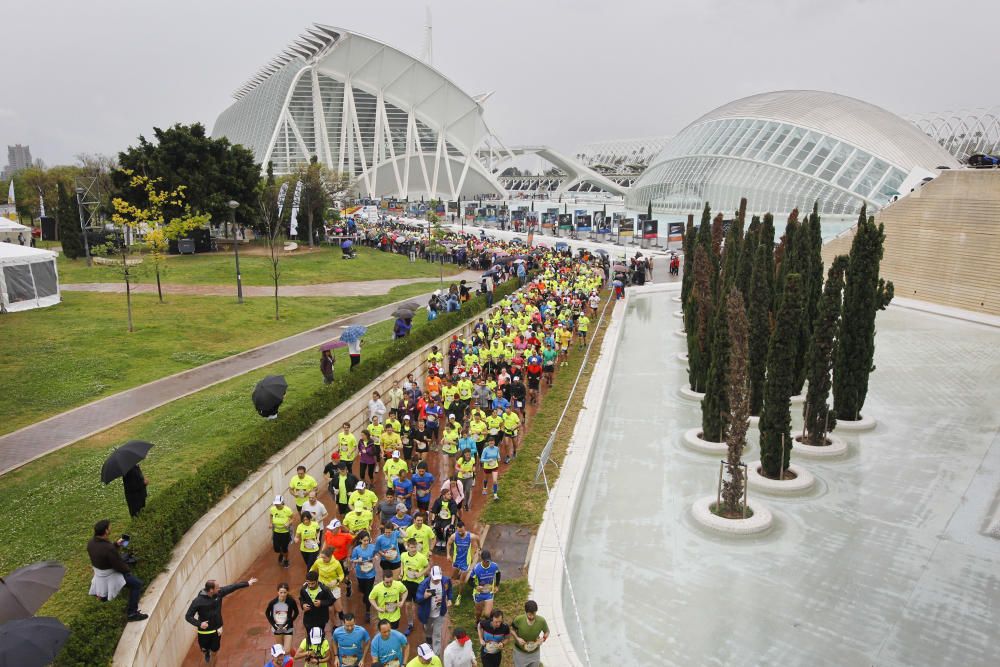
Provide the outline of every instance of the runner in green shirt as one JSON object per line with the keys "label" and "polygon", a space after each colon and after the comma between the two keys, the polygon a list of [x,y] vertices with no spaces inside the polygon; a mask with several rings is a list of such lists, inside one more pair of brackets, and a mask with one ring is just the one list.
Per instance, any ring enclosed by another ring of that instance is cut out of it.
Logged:
{"label": "runner in green shirt", "polygon": [[514,642],[513,660],[515,667],[540,667],[540,647],[547,639],[549,635],[549,630],[546,620],[537,614],[538,607],[536,602],[532,600],[526,600],[524,607],[525,613],[515,617],[510,626]]}

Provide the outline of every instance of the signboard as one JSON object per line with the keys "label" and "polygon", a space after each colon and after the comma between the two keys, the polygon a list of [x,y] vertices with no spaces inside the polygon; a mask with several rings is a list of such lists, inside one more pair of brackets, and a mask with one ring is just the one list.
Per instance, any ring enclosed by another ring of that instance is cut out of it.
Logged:
{"label": "signboard", "polygon": [[448,201],[448,211],[454,213],[458,213],[459,209],[459,202],[455,201]]}
{"label": "signboard", "polygon": [[527,211],[519,209],[513,211],[511,219],[515,221],[523,221],[526,219],[526,215]]}
{"label": "signboard", "polygon": [[476,209],[475,205],[467,205],[465,209],[465,216],[466,220],[474,220],[476,215]]}
{"label": "signboard", "polygon": [[487,222],[497,222],[497,208],[494,206],[487,206],[485,210],[485,218]]}
{"label": "signboard", "polygon": [[619,223],[619,237],[630,237],[634,236],[635,226],[635,220],[632,218],[622,218]]}
{"label": "signboard", "polygon": [[539,212],[535,211],[529,211],[525,213],[525,218],[526,224],[529,229],[534,229],[538,227],[539,223]]}
{"label": "signboard", "polygon": [[684,223],[678,222],[668,223],[668,243],[683,243],[684,229]]}
{"label": "signboard", "polygon": [[598,233],[609,233],[610,230],[608,222],[603,211],[595,211],[593,215],[593,226]]}
{"label": "signboard", "polygon": [[527,243],[528,247],[532,247],[533,246],[534,236],[534,230],[530,228],[527,234]]}
{"label": "signboard", "polygon": [[559,229],[572,229],[573,225],[573,215],[567,213],[565,214],[558,214],[558,225]]}
{"label": "signboard", "polygon": [[592,228],[592,216],[588,214],[584,215],[577,215],[576,220],[577,227],[577,231],[584,232],[590,232]]}
{"label": "signboard", "polygon": [[642,226],[642,239],[656,240],[658,236],[658,220],[647,220],[649,219],[643,221]]}

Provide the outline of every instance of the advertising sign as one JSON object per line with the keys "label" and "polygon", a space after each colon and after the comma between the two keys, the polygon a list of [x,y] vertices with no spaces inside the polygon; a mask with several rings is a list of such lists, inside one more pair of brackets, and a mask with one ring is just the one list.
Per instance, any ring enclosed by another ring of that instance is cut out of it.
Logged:
{"label": "advertising sign", "polygon": [[658,220],[647,220],[649,219],[643,221],[642,226],[642,238],[645,239],[653,240],[657,239],[658,233]]}
{"label": "advertising sign", "polygon": [[565,214],[558,214],[558,223],[559,229],[571,230],[573,226],[573,215],[567,213]]}
{"label": "advertising sign", "polygon": [[448,201],[448,211],[454,213],[458,213],[459,209],[459,203],[456,201]]}
{"label": "advertising sign", "polygon": [[526,224],[529,229],[533,229],[538,227],[539,223],[539,212],[535,211],[528,211],[525,215]]}
{"label": "advertising sign", "polygon": [[527,211],[520,209],[512,211],[512,220],[517,221],[523,221],[526,219],[526,215]]}
{"label": "advertising sign", "polygon": [[485,218],[487,222],[497,222],[497,208],[494,206],[487,206],[485,210]]}
{"label": "advertising sign", "polygon": [[603,211],[595,211],[593,215],[593,226],[598,233],[609,233],[609,226]]}
{"label": "advertising sign", "polygon": [[592,228],[592,216],[588,214],[583,215],[577,215],[576,217],[577,231],[584,232],[590,232]]}
{"label": "advertising sign", "polygon": [[465,209],[465,218],[470,221],[475,219],[476,213],[476,209],[475,205],[467,205]]}
{"label": "advertising sign", "polygon": [[619,223],[619,237],[633,237],[635,229],[635,220],[632,218],[622,218]]}
{"label": "advertising sign", "polygon": [[678,222],[668,223],[668,243],[683,243],[684,227],[684,223]]}

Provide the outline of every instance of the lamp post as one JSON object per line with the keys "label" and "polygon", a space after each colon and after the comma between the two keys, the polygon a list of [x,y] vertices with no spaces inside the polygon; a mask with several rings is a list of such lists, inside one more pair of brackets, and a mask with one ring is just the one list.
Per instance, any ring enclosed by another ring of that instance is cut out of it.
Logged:
{"label": "lamp post", "polygon": [[237,293],[239,305],[243,303],[243,297],[238,248],[238,235],[235,214],[236,209],[239,207],[239,201],[231,200],[227,203],[231,211],[231,218],[233,229],[234,251],[235,255],[236,273]]}
{"label": "lamp post", "polygon": [[91,253],[90,255],[89,242],[85,222],[84,213],[82,203],[82,197],[84,193],[84,188],[77,186],[76,191],[81,231],[83,235],[85,250],[86,261],[88,268],[92,266]]}

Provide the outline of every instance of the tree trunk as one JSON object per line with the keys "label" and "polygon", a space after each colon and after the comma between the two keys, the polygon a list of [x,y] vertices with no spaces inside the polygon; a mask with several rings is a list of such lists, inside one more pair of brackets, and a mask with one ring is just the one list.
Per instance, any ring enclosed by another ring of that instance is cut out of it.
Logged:
{"label": "tree trunk", "polygon": [[156,276],[157,286],[159,301],[161,304],[164,302],[161,284],[160,275],[160,269],[158,265],[156,267]]}
{"label": "tree trunk", "polygon": [[131,298],[130,281],[128,276],[126,274],[125,280],[126,286],[127,304],[127,308],[128,330],[130,333],[134,331],[133,324],[132,309]]}
{"label": "tree trunk", "polygon": [[275,321],[279,320],[279,286],[277,278],[274,282],[274,288],[275,310]]}
{"label": "tree trunk", "polygon": [[313,214],[311,210],[307,214],[307,225],[309,237],[309,246],[311,249],[314,245],[313,228]]}

